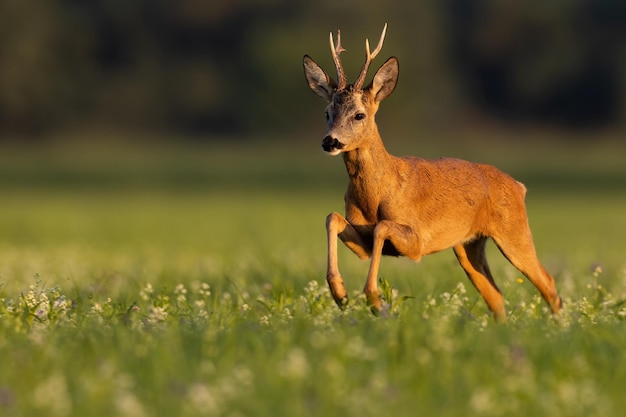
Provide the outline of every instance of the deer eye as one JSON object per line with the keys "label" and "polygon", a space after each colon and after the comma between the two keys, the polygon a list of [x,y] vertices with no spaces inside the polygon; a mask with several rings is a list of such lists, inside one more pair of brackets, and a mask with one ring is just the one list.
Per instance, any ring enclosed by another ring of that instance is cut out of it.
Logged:
{"label": "deer eye", "polygon": [[355,120],[359,121],[365,119],[366,115],[363,113],[357,113],[354,118]]}
{"label": "deer eye", "polygon": [[326,111],[325,114],[326,121],[328,121],[330,119],[330,115],[328,111]]}

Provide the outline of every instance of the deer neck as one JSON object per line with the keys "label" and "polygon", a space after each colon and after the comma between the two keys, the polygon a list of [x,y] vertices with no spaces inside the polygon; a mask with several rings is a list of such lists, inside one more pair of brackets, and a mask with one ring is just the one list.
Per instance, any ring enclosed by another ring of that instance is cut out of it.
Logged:
{"label": "deer neck", "polygon": [[374,131],[371,138],[365,141],[368,144],[342,154],[349,178],[352,185],[358,191],[370,193],[373,190],[378,190],[387,182],[393,158],[387,151],[378,132]]}

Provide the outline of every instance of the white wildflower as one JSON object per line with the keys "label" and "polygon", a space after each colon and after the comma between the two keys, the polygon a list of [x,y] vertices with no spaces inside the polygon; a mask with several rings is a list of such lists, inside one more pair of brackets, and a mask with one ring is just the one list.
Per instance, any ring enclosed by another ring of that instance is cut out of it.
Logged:
{"label": "white wildflower", "polygon": [[208,297],[211,295],[210,286],[209,284],[205,283],[201,283],[199,291],[199,293],[201,296]]}
{"label": "white wildflower", "polygon": [[199,310],[196,315],[196,319],[203,320],[207,320],[209,317],[209,315],[207,311],[205,310]]}
{"label": "white wildflower", "polygon": [[187,294],[187,290],[183,284],[178,284],[175,288],[174,293],[177,294]]}
{"label": "white wildflower", "polygon": [[39,300],[37,304],[37,310],[35,314],[39,319],[44,320],[48,315],[50,308],[50,304],[47,296],[45,293],[41,293],[40,296]]}
{"label": "white wildflower", "polygon": [[53,305],[53,309],[58,312],[66,312],[69,307],[71,306],[71,302],[69,300],[68,301],[64,295],[60,295],[54,302]]}
{"label": "white wildflower", "polygon": [[319,284],[317,281],[313,280],[312,279],[307,285],[304,290],[306,294],[316,294],[319,288]]}
{"label": "white wildflower", "polygon": [[23,298],[26,305],[29,309],[32,309],[38,306],[39,302],[39,301],[36,295],[35,290],[36,287],[32,284],[28,292]]}
{"label": "white wildflower", "polygon": [[154,291],[152,286],[149,282],[140,292],[140,297],[145,301],[149,300]]}
{"label": "white wildflower", "polygon": [[174,288],[174,293],[177,297],[176,298],[177,302],[182,304],[186,302],[186,298],[187,290],[183,284],[179,284]]}
{"label": "white wildflower", "polygon": [[156,322],[160,322],[165,321],[168,315],[168,314],[165,308],[161,307],[152,307],[150,311],[149,318],[150,321],[154,323]]}
{"label": "white wildflower", "polygon": [[284,307],[281,313],[281,319],[286,322],[292,320],[293,318],[293,316],[289,308],[288,307]]}

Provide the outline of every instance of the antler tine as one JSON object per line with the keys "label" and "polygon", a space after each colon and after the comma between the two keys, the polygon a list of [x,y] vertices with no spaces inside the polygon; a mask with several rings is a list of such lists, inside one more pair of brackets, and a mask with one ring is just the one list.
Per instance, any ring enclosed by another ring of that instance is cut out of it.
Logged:
{"label": "antler tine", "polygon": [[385,23],[377,46],[375,50],[371,54],[371,55],[369,53],[369,43],[367,39],[366,40],[366,44],[368,55],[369,55],[371,56],[371,60],[373,60],[378,54],[382,48],[387,28],[387,24]]}
{"label": "antler tine", "polygon": [[341,90],[345,88],[347,83],[346,77],[343,68],[339,55],[340,53],[346,50],[341,46],[341,42],[340,29],[337,32],[337,43],[335,46],[332,32],[330,32],[330,46],[333,59],[336,67],[338,79],[338,83],[337,90]]}
{"label": "antler tine", "polygon": [[357,89],[361,89],[363,86],[369,66],[372,61],[378,54],[382,48],[387,28],[387,24],[385,23],[377,46],[373,52],[370,52],[369,40],[366,38],[366,60],[356,81],[353,86]]}

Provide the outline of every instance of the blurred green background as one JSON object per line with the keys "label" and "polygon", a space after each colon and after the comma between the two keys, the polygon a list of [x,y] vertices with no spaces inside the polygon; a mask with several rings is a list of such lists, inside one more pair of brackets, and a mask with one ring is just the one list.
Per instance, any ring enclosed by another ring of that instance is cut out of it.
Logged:
{"label": "blurred green background", "polygon": [[[153,224],[169,223],[180,217],[171,202],[198,209],[166,231],[182,236],[187,228],[208,227],[207,234],[190,241],[187,250],[206,240],[216,257],[224,256],[222,232],[253,241],[266,232],[247,235],[260,222],[295,223],[320,232],[311,239],[294,237],[288,246],[316,244],[313,257],[323,263],[323,218],[331,210],[342,210],[342,193],[346,186],[345,169],[339,159],[325,157],[319,149],[324,130],[323,103],[307,89],[302,70],[302,55],[309,54],[330,73],[334,73],[327,34],[340,28],[346,53],[341,56],[351,81],[363,62],[365,37],[376,41],[385,22],[390,25],[379,63],[392,54],[400,58],[400,86],[382,106],[377,119],[387,148],[393,153],[429,157],[452,156],[496,165],[528,185],[530,220],[547,213],[563,223],[559,226],[548,220],[533,228],[539,241],[559,230],[570,230],[562,239],[573,245],[579,240],[620,239],[626,223],[619,221],[626,182],[626,4],[620,0],[587,0],[504,2],[492,0],[299,2],[286,0],[179,1],[151,0],[46,0],[7,0],[0,2],[0,199],[4,205],[0,242],[7,247],[42,245],[46,239],[59,245],[94,242],[103,231],[84,224],[120,220],[117,243],[150,233],[145,229],[131,231],[136,217],[154,215]],[[288,234],[303,234],[276,226],[263,239],[277,243]],[[575,227],[581,217],[587,217],[586,237]],[[293,196],[315,202],[308,211]],[[563,214],[577,212],[569,224]],[[557,251],[556,242],[545,250]]]}
{"label": "blurred green background", "polygon": [[596,129],[622,134],[626,120],[626,6],[622,0],[588,0],[504,2],[491,0],[298,2],[290,0],[244,0],[222,1],[188,0],[79,0],[7,0],[0,2],[0,141],[36,141],[80,131],[81,141],[102,141],[102,136],[91,137],[86,132],[132,132],[138,141],[138,133],[159,134],[161,139],[230,140],[264,136],[290,141],[310,141],[321,133],[321,104],[306,90],[301,67],[302,54],[308,54],[334,73],[328,47],[328,32],[342,28],[347,52],[342,56],[350,79],[355,77],[364,56],[364,38],[376,39],[385,21],[390,26],[382,57],[398,55],[401,65],[400,88],[384,107],[384,129],[407,139],[417,137],[418,132],[451,128],[478,131],[499,128],[547,128],[564,130],[563,134],[592,139]]}
{"label": "blurred green background", "polygon": [[[35,245],[46,236],[35,229],[44,216],[61,231],[71,227],[87,241],[97,238],[98,231],[71,225],[71,218],[109,212],[123,218],[124,210],[162,214],[157,222],[171,222],[178,214],[163,201],[197,202],[196,195],[208,196],[213,209],[221,205],[224,213],[238,213],[236,218],[205,216],[208,227],[238,223],[233,235],[245,233],[264,218],[271,195],[273,207],[281,207],[283,222],[313,223],[323,244],[323,217],[331,210],[341,211],[346,179],[342,161],[324,156],[319,148],[324,131],[323,102],[308,90],[302,72],[302,55],[309,54],[330,73],[334,73],[327,34],[341,28],[346,52],[341,56],[351,81],[362,65],[365,37],[376,41],[385,22],[390,25],[379,63],[392,54],[400,58],[400,85],[381,108],[377,121],[390,152],[428,157],[452,156],[496,165],[528,185],[531,222],[536,215],[531,203],[555,196],[553,206],[541,205],[556,216],[577,206],[579,217],[597,218],[603,211],[619,212],[626,185],[626,3],[619,0],[590,0],[503,2],[494,0],[297,2],[287,0],[181,1],[151,0],[46,0],[0,1],[0,197],[7,211],[0,237],[6,246]],[[305,218],[294,197],[307,196],[319,206]],[[145,195],[143,207],[135,208],[123,206],[129,195]],[[227,204],[235,194],[249,201],[240,211]],[[73,215],[77,202],[91,198],[100,211],[84,207]],[[553,224],[535,228],[540,240],[552,232]],[[268,238],[279,242],[288,231],[276,227]],[[211,233],[201,238],[213,242],[219,255],[220,236]],[[561,227],[572,231],[571,243],[580,238],[574,224]],[[190,215],[192,229],[202,220]],[[618,236],[624,226],[614,226],[611,232]],[[48,239],[65,244],[53,234]]]}

